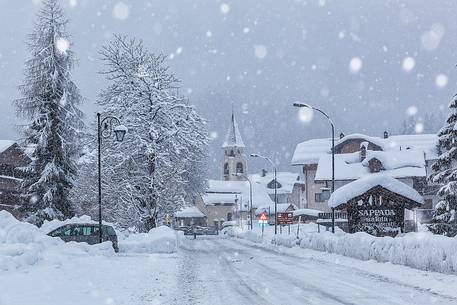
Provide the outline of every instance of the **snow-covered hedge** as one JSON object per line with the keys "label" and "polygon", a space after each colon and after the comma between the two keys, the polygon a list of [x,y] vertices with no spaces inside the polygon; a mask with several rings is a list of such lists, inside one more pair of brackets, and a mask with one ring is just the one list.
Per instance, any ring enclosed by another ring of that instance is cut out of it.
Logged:
{"label": "snow-covered hedge", "polygon": [[429,232],[409,233],[395,238],[389,237],[376,237],[362,232],[353,234],[342,233],[334,234],[328,232],[324,232],[320,234],[306,234],[301,236],[300,248],[305,248],[339,254],[363,260],[375,260],[381,262],[389,262],[396,264],[404,265],[419,269],[447,273],[457,273],[457,238],[450,238],[433,234]]}
{"label": "snow-covered hedge", "polygon": [[327,231],[318,232],[315,224],[300,225],[297,239],[297,225],[291,226],[291,235],[285,234],[274,235],[274,227],[266,228],[263,239],[260,230],[255,227],[253,231],[247,230],[242,231],[239,227],[226,228],[220,232],[227,236],[244,239],[256,243],[271,244],[287,248],[298,247],[338,254],[362,260],[372,260],[408,266],[413,268],[438,272],[457,274],[457,237],[451,238],[433,234],[429,232],[408,233],[394,238],[390,237],[376,237],[362,232],[351,234],[338,230],[333,234]]}
{"label": "snow-covered hedge", "polygon": [[131,234],[124,239],[119,241],[119,246],[120,252],[137,253],[172,253],[176,252],[178,247],[179,241],[183,236],[183,232],[174,230],[166,226],[162,226],[157,228],[152,229],[147,233]]}
{"label": "snow-covered hedge", "polygon": [[300,241],[295,235],[275,235],[277,236],[273,236],[271,240],[271,243],[279,246],[284,246],[290,248],[294,247],[298,245]]}
{"label": "snow-covered hedge", "polygon": [[61,239],[48,236],[35,226],[28,223],[20,222],[9,213],[5,211],[0,211],[0,270],[8,270],[20,268],[25,266],[34,265],[40,262],[58,264],[63,260],[68,259],[68,255],[113,255],[114,251],[110,242],[106,242],[98,245],[90,246],[85,243],[78,243],[72,242],[68,243],[64,243]]}

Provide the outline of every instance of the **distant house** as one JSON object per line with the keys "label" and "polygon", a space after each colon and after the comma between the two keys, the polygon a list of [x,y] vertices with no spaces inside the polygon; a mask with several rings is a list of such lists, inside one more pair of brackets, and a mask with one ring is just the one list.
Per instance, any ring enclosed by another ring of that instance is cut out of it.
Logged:
{"label": "distant house", "polygon": [[[277,180],[276,184],[277,200],[278,203],[286,203],[293,204],[298,207],[301,208],[306,206],[305,187],[304,181],[300,179],[300,175],[296,173],[288,172],[277,172]],[[261,184],[266,190],[272,201],[274,201],[275,193],[275,188],[274,173],[268,173],[264,170],[261,174],[250,175],[251,180],[255,183]]]}
{"label": "distant house", "polygon": [[206,220],[206,215],[203,214],[197,207],[193,206],[189,207],[186,207],[175,213],[174,217],[175,225],[179,227],[186,226],[198,225],[199,226],[205,226],[207,225]]}
{"label": "distant house", "polygon": [[31,161],[29,157],[25,152],[15,141],[5,140],[0,140],[0,210],[6,210],[10,212],[15,216],[19,216],[18,212],[16,208],[21,204],[20,192],[20,188],[24,174],[20,169],[20,168],[28,165]]}
{"label": "distant house", "polygon": [[268,195],[264,186],[256,183],[252,183],[252,202],[250,202],[250,186],[248,181],[235,181],[213,180],[208,180],[209,189],[197,200],[197,207],[207,216],[208,226],[221,228],[223,222],[238,219],[247,224],[252,209],[253,214],[257,207],[274,203]]}
{"label": "distant house", "polygon": [[[432,208],[437,201],[436,192],[437,186],[429,183],[426,178],[430,173],[432,164],[437,158],[436,146],[437,142],[437,136],[433,134],[403,135],[390,136],[386,131],[382,137],[374,137],[361,134],[342,135],[335,143],[335,190],[351,182],[373,174],[382,174],[400,181],[415,189],[423,197],[425,202],[422,208]],[[292,165],[302,166],[306,185],[305,190],[308,208],[326,211],[330,211],[327,202],[330,196],[332,172],[331,138],[313,139],[297,144],[292,160]]]}

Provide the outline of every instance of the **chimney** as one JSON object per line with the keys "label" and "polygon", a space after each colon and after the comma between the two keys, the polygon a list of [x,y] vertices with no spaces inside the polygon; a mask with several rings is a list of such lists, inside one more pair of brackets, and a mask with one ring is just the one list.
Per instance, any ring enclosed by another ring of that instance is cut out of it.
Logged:
{"label": "chimney", "polygon": [[383,135],[384,139],[387,139],[389,137],[389,133],[386,131],[384,131]]}
{"label": "chimney", "polygon": [[360,160],[363,161],[366,157],[366,153],[367,147],[366,149],[366,145],[365,143],[367,142],[362,142],[360,146]]}
{"label": "chimney", "polygon": [[262,169],[262,172],[261,176],[264,177],[266,176],[267,172],[265,169]]}
{"label": "chimney", "polygon": [[341,132],[339,138],[342,139],[345,135],[343,132]]}

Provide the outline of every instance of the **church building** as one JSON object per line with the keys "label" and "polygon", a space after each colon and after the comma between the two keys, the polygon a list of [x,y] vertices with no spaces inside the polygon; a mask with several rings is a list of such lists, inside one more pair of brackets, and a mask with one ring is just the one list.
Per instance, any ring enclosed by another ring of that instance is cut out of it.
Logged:
{"label": "church building", "polygon": [[[248,159],[244,142],[236,119],[235,114],[232,110],[229,128],[221,148],[223,154],[220,168],[221,180],[208,179],[208,190],[198,198],[196,202],[197,208],[205,214],[208,226],[221,229],[223,223],[227,221],[236,221],[240,225],[249,225],[251,213],[256,216],[256,209],[264,207],[274,206],[274,197],[272,193],[271,185],[272,175],[268,174],[264,171],[263,174],[249,175],[248,170]],[[296,191],[301,192],[303,183],[299,178],[299,174],[285,173],[278,172],[278,203],[291,205],[297,207],[292,201],[297,201],[299,206],[300,196],[293,193]],[[252,189],[252,203],[251,200],[251,187]],[[273,209],[269,209],[273,213]]]}

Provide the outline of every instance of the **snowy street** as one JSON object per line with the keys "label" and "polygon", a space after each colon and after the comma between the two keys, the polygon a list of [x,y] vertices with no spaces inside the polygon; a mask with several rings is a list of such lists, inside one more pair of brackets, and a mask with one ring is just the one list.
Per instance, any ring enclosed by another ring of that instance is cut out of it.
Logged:
{"label": "snowy street", "polygon": [[[189,242],[187,250],[180,252],[180,270],[185,270],[178,279],[180,290],[184,292],[175,299],[173,304],[380,304],[381,299],[383,304],[456,304],[457,294],[452,296],[433,291],[427,283],[419,283],[415,281],[429,281],[436,275],[442,280],[452,278],[453,282],[448,282],[450,292],[457,278],[438,274],[430,274],[404,267],[383,264],[373,263],[369,271],[362,270],[367,263],[342,257],[310,251],[307,259],[270,250],[245,242],[237,240],[211,238]],[[406,284],[407,279],[415,284]],[[360,263],[360,267],[350,265]]]}
{"label": "snowy street", "polygon": [[421,271],[397,265],[361,261],[341,256],[300,249],[269,248],[241,240],[203,237],[199,236],[197,240],[185,239],[177,254],[121,254],[111,257],[69,257],[68,261],[57,265],[41,265],[0,275],[0,286],[2,290],[0,301],[2,305],[44,304],[48,305],[87,304],[273,304],[451,304],[457,303],[457,295],[454,288],[457,283],[456,276]]}

